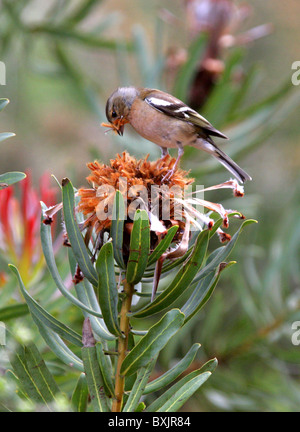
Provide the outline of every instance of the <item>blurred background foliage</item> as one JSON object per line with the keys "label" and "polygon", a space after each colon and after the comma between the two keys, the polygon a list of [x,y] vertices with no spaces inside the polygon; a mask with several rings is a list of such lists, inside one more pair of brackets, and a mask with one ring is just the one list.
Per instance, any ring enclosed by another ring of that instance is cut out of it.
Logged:
{"label": "blurred background foliage", "polygon": [[[195,341],[203,344],[195,368],[210,358],[217,357],[220,364],[212,377],[184,407],[184,411],[298,411],[300,399],[300,347],[292,344],[292,322],[300,320],[299,223],[299,125],[300,89],[291,85],[291,66],[298,56],[300,4],[294,0],[275,0],[235,2],[229,0],[159,1],[133,0],[129,2],[92,0],[48,1],[2,0],[0,20],[0,60],[6,64],[6,85],[1,87],[1,97],[10,98],[10,103],[1,114],[1,130],[14,131],[17,135],[1,145],[1,173],[12,170],[30,172],[25,185],[15,188],[15,195],[32,209],[40,199],[53,201],[53,186],[39,180],[48,171],[60,179],[67,175],[77,187],[85,184],[86,168],[84,162],[97,158],[104,162],[125,149],[140,158],[149,152],[152,159],[159,156],[159,148],[136,136],[127,126],[124,138],[105,133],[99,124],[105,120],[104,107],[107,98],[117,86],[131,84],[160,88],[176,95],[191,104],[232,139],[224,145],[224,150],[251,174],[253,181],[245,186],[246,197],[237,202],[216,194],[226,208],[236,207],[248,217],[257,219],[259,224],[246,229],[231,257],[239,263],[225,274],[206,308],[182,330],[181,337],[171,341],[160,358],[158,375],[184,354]],[[26,306],[7,268],[7,262],[25,263],[20,271],[28,289],[48,311],[78,330],[82,320],[80,313],[58,294],[44,267],[37,258],[41,253],[31,212],[24,213],[24,206],[18,209],[12,196],[6,196],[6,212],[13,212],[15,250],[31,235],[33,249],[28,250],[25,258],[9,255],[3,244],[0,265],[0,319],[20,343],[33,338],[62,388],[68,395],[79,377],[54,357],[32,326]],[[182,168],[190,169],[198,184],[210,185],[227,179],[226,172],[196,149],[187,149]],[[5,409],[22,410],[31,409],[24,399],[16,399],[13,375],[8,386],[2,375],[0,382],[1,406]],[[62,258],[59,268],[68,280],[66,264]],[[23,215],[29,230],[22,228]],[[4,372],[5,357],[0,369]]]}

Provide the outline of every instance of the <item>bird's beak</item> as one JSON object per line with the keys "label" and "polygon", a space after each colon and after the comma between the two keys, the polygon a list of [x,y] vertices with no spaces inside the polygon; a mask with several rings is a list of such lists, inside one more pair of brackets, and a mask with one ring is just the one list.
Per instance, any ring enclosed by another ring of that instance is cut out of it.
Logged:
{"label": "bird's beak", "polygon": [[122,116],[114,122],[115,129],[120,136],[123,136],[124,131],[124,127],[127,122],[128,124],[128,120],[124,119],[124,117]]}
{"label": "bird's beak", "polygon": [[118,127],[117,132],[120,136],[123,136],[124,130],[124,124],[120,124]]}

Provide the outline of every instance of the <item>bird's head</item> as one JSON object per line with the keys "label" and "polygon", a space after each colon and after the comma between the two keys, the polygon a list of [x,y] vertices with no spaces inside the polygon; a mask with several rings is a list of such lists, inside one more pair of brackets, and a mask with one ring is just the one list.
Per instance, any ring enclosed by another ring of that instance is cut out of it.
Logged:
{"label": "bird's head", "polygon": [[132,104],[138,93],[137,89],[133,87],[120,87],[114,91],[107,101],[106,106],[106,115],[107,119],[112,126],[112,127],[119,135],[123,135],[124,129],[124,125],[129,122],[128,117]]}

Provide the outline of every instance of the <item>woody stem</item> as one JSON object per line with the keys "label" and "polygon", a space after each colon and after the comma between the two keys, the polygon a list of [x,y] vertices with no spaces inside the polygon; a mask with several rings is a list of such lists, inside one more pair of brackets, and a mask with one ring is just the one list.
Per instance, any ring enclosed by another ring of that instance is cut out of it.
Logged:
{"label": "woody stem", "polygon": [[125,279],[124,284],[124,296],[121,309],[120,316],[120,327],[122,334],[118,339],[118,358],[115,379],[115,396],[112,407],[112,412],[121,412],[123,400],[125,381],[125,377],[120,374],[121,366],[123,361],[126,356],[127,351],[128,347],[128,341],[130,329],[130,326],[128,314],[131,309],[132,297],[134,293],[134,285],[129,283]]}

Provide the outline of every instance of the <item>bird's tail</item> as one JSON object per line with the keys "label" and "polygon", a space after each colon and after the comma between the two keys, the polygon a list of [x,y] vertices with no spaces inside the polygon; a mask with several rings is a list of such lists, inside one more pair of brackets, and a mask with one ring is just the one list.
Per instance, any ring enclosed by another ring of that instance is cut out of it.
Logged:
{"label": "bird's tail", "polygon": [[221,150],[217,146],[209,136],[209,140],[202,140],[201,144],[201,148],[212,155],[222,163],[228,171],[232,173],[239,181],[243,183],[247,180],[252,180],[252,178],[241,168],[227,155]]}

